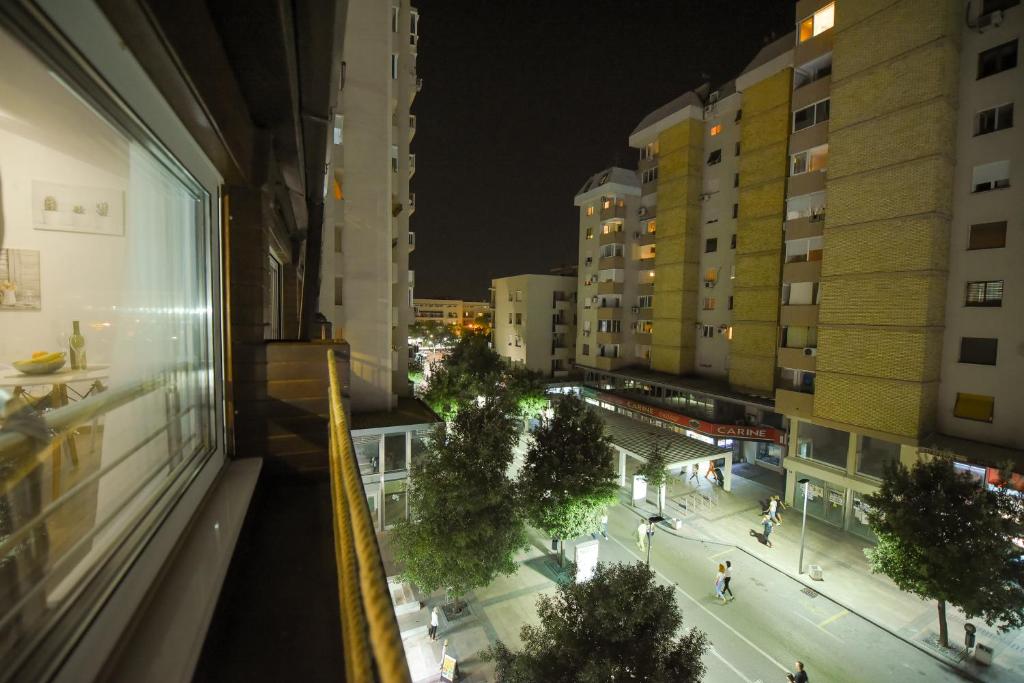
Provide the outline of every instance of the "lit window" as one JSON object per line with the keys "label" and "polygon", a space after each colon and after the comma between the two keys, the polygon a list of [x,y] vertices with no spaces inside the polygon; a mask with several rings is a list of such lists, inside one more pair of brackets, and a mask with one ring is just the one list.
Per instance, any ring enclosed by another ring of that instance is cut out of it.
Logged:
{"label": "lit window", "polygon": [[593,228],[588,228],[586,229],[586,233],[585,237],[588,241],[589,240],[593,239],[594,234],[593,233]]}
{"label": "lit window", "polygon": [[[731,341],[733,338],[733,327],[729,325],[726,329],[726,338]],[[732,297],[730,297],[730,309],[731,307],[731,301]]]}
{"label": "lit window", "polygon": [[602,208],[604,209],[608,209],[612,207],[612,200],[610,199],[604,199],[602,203]]}
{"label": "lit window", "polygon": [[835,5],[832,3],[815,12],[812,16],[808,17],[800,22],[798,34],[798,42],[801,43],[830,29],[834,26],[834,15]]}
{"label": "lit window", "polygon": [[991,307],[1000,307],[1002,302],[1003,288],[1003,280],[997,281],[971,281],[966,284],[965,306]]}
{"label": "lit window", "polygon": [[992,422],[994,411],[994,398],[989,396],[958,392],[956,398],[954,409],[954,415],[959,418],[968,419],[985,422]]}
{"label": "lit window", "polygon": [[398,54],[391,54],[391,77],[393,81],[398,79]]}
{"label": "lit window", "polygon": [[647,234],[656,234],[656,220],[652,220],[647,223]]}
{"label": "lit window", "polygon": [[828,151],[828,145],[824,144],[796,154],[792,155],[791,160],[791,176],[801,175],[802,173],[825,170],[827,167]]}
{"label": "lit window", "polygon": [[589,216],[593,216],[595,212],[595,208],[592,206],[588,206],[586,209],[586,215]]}
{"label": "lit window", "polygon": [[711,127],[710,132],[710,136],[716,136],[720,134],[722,130],[722,124],[716,124]]}

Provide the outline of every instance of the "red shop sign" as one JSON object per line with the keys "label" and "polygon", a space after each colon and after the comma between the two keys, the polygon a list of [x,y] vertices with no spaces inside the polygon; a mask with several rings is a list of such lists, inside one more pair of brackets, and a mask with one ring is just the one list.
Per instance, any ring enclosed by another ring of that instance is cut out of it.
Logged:
{"label": "red shop sign", "polygon": [[727,424],[715,423],[690,417],[662,408],[624,398],[616,395],[602,392],[594,392],[600,400],[625,407],[630,410],[648,415],[699,433],[719,438],[725,438],[773,442],[779,445],[786,445],[786,432],[771,427]]}

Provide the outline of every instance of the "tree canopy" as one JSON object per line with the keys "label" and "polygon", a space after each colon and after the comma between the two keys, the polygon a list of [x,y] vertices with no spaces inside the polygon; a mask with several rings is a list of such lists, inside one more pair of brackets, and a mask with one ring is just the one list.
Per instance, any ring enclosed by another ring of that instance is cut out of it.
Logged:
{"label": "tree canopy", "polygon": [[657,496],[659,511],[659,515],[663,510],[663,501],[660,488],[668,482],[669,474],[667,467],[669,465],[666,452],[656,445],[655,448],[645,462],[640,465],[637,470],[637,474],[643,476],[649,486],[653,488]]}
{"label": "tree canopy", "polygon": [[462,407],[446,430],[443,424],[436,429],[429,443],[427,453],[412,466],[409,497],[410,517],[398,523],[391,534],[396,558],[403,567],[403,577],[428,592],[447,587],[456,598],[489,583],[499,574],[509,575],[517,570],[513,554],[527,546],[525,527],[519,509],[515,486],[506,473],[513,457],[512,448],[517,439],[517,419],[502,399],[490,399],[479,405],[474,401]]}
{"label": "tree canopy", "polygon": [[1024,510],[1020,499],[1003,489],[993,491],[967,474],[957,471],[948,457],[940,456],[918,462],[911,468],[897,462],[887,468],[879,492],[866,496],[869,523],[878,540],[876,547],[866,551],[873,572],[888,575],[900,589],[937,602],[940,643],[948,646],[945,607],[947,603],[957,606],[970,618],[980,617],[1003,631],[1024,626],[1024,564],[1020,559],[1024,551],[1012,541],[1024,537]]}
{"label": "tree canopy", "polygon": [[616,501],[617,485],[614,480],[613,451],[603,433],[603,423],[576,397],[569,395],[559,400],[554,409],[554,416],[535,429],[520,476],[520,484],[529,522],[554,538],[571,539],[596,529],[602,509]]}
{"label": "tree canopy", "polygon": [[513,651],[500,641],[484,654],[496,663],[496,680],[500,683],[534,683],[538,681],[558,681],[562,683],[591,683],[634,680],[655,683],[695,683],[703,678],[706,669],[702,659],[709,645],[705,634],[692,628],[680,636],[682,617],[671,586],[657,586],[653,572],[642,564],[599,564],[593,577],[585,583],[571,582],[560,586],[554,595],[539,597],[538,606],[539,626],[522,626],[523,650]]}

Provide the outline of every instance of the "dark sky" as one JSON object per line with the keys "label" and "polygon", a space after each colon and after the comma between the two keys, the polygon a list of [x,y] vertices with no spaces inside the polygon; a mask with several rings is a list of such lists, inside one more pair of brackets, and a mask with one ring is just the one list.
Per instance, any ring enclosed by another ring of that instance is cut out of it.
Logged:
{"label": "dark sky", "polygon": [[578,214],[571,201],[588,176],[613,164],[635,168],[637,152],[628,148],[627,136],[647,113],[701,83],[703,71],[715,85],[731,79],[752,59],[768,34],[783,35],[793,28],[794,0],[535,0],[416,0],[421,13],[418,70],[425,83],[412,108],[419,120],[412,150],[417,154],[417,171],[412,181],[418,207],[410,222],[418,241],[412,257],[417,297],[485,298],[492,277],[547,270],[576,260]]}

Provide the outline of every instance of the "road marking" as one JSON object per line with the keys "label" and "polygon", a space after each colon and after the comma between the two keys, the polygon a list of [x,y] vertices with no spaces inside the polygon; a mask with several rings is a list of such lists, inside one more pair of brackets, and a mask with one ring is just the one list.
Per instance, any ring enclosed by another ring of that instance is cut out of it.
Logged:
{"label": "road marking", "polygon": [[820,627],[823,627],[831,623],[848,614],[848,610],[844,609],[838,613],[832,616],[816,625]]}
{"label": "road marking", "polygon": [[713,646],[709,648],[709,649],[712,654],[736,674],[745,683],[752,683],[750,679],[737,669],[734,665],[719,654]]}
{"label": "road marking", "polygon": [[710,556],[707,558],[712,560],[732,552],[736,549],[730,548],[726,550]]}
{"label": "road marking", "polygon": [[[705,606],[694,598],[659,570],[655,569],[654,572],[688,599],[695,605],[721,624],[752,648],[778,667],[782,671],[786,673],[791,672],[788,668],[784,666],[755,644],[729,624],[716,615]],[[621,543],[618,539],[612,538],[614,542],[642,562],[644,560],[625,545]],[[749,679],[743,679],[749,683]]]}
{"label": "road marking", "polygon": [[797,612],[797,616],[804,620],[808,623],[816,627],[825,634],[831,637],[840,642],[844,642],[840,638],[831,632],[827,630],[810,619],[802,614],[798,613]]}

